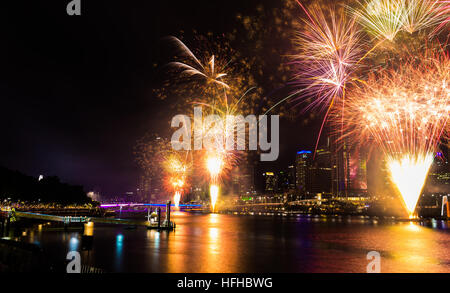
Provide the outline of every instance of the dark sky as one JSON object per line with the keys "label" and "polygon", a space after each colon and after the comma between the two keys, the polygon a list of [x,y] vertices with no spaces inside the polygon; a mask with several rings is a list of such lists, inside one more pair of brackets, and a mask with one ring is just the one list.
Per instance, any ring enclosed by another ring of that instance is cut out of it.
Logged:
{"label": "dark sky", "polygon": [[[152,88],[159,86],[155,81],[160,73],[153,65],[171,61],[162,59],[165,48],[161,40],[164,36],[177,35],[183,30],[212,31],[219,34],[232,29],[235,13],[250,13],[260,1],[142,1],[82,0],[82,16],[67,16],[66,7],[69,0],[42,0],[38,1],[2,1],[0,33],[0,94],[1,100],[0,115],[2,139],[0,146],[0,165],[32,175],[57,175],[65,182],[84,185],[86,191],[96,188],[107,195],[114,195],[134,187],[139,171],[133,156],[133,147],[138,139],[149,131],[159,131],[167,122],[164,112],[165,104],[152,96]],[[296,149],[311,147],[318,126],[302,128],[298,122],[289,123],[283,120],[280,141],[282,153],[278,162],[266,165],[267,168],[281,168],[294,159]]]}

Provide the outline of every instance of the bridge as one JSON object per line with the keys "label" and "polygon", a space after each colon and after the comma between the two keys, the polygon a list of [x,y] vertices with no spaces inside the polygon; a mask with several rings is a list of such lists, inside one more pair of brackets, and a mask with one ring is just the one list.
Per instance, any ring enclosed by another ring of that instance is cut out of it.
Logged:
{"label": "bridge", "polygon": [[[73,224],[82,224],[90,222],[96,223],[109,224],[115,224],[133,226],[147,226],[147,221],[143,220],[127,219],[107,218],[83,216],[62,216],[45,214],[41,213],[17,211],[12,211],[9,209],[2,209],[0,212],[0,218],[3,218],[9,220],[13,213],[16,218],[22,218],[46,221],[51,222],[60,222],[67,226]],[[139,206],[150,207],[167,207],[167,204],[162,204],[126,203],[121,204],[104,204],[100,206],[103,208],[111,208],[118,207],[121,209],[124,207],[135,207]],[[200,204],[180,204],[179,207],[186,208],[200,208],[203,206]],[[173,203],[170,207],[174,207]]]}
{"label": "bridge", "polygon": [[287,205],[293,206],[291,205],[311,205],[323,202],[327,201],[326,200],[316,199],[303,199],[305,200],[300,200],[287,202],[269,203],[249,203],[238,205],[234,205],[233,207],[243,208],[248,207],[259,207],[264,206],[271,207]]}
{"label": "bridge", "polygon": [[241,208],[250,207],[267,206],[281,206],[285,203],[250,203],[246,204],[238,205],[233,205],[233,209],[235,207]]}
{"label": "bridge", "polygon": [[[158,204],[146,203],[148,204],[142,203],[121,203],[119,204],[101,204],[100,207],[103,208],[112,208],[117,207],[121,208],[126,207],[137,207],[141,206],[158,207],[166,207],[166,204]],[[190,208],[200,208],[203,206],[200,204],[180,204],[179,207]],[[175,207],[175,205],[171,203],[171,207]]]}
{"label": "bridge", "polygon": [[62,222],[66,224],[73,223],[88,223],[90,218],[81,216],[82,217],[70,216],[60,216],[43,214],[39,213],[25,212],[20,211],[2,210],[0,214],[2,218],[7,218],[11,216],[13,213],[16,218],[24,218],[42,220],[47,221],[58,222]]}

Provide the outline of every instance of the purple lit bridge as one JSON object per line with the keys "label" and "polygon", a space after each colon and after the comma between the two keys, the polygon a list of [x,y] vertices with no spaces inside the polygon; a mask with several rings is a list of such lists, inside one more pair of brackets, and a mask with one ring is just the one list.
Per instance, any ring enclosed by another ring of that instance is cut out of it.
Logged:
{"label": "purple lit bridge", "polygon": [[[142,203],[122,203],[118,204],[101,204],[100,207],[103,208],[114,208],[133,207],[166,207],[166,204],[152,204],[146,203],[148,204]],[[202,204],[180,204],[179,207],[182,208],[202,208]],[[175,205],[171,203],[171,207],[175,207]]]}

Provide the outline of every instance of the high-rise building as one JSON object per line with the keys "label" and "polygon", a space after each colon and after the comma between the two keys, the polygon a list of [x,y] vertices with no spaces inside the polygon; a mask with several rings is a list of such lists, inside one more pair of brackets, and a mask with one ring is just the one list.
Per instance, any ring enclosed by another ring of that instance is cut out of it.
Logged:
{"label": "high-rise building", "polygon": [[308,190],[310,194],[315,195],[319,194],[331,196],[332,190],[332,176],[331,157],[331,153],[328,147],[324,147],[317,150],[314,160],[310,168],[311,184],[310,189]]}
{"label": "high-rise building", "polygon": [[288,191],[290,187],[289,174],[289,173],[285,171],[281,171],[277,173],[277,184],[276,191],[279,192],[284,192]]}
{"label": "high-rise building", "polygon": [[312,155],[311,151],[303,150],[297,152],[295,165],[296,171],[296,187],[297,191],[299,191],[301,196],[309,196],[310,182],[311,177],[310,174],[310,167],[312,163]]}
{"label": "high-rise building", "polygon": [[330,148],[331,152],[332,172],[332,195],[340,197],[358,197],[367,195],[367,151],[363,148],[351,147],[347,140],[344,140],[339,143],[333,143]]}
{"label": "high-rise building", "polygon": [[233,187],[233,193],[237,195],[246,195],[253,194],[257,191],[255,191],[254,168],[252,164],[248,163],[246,164],[241,164],[233,169],[232,173],[232,177],[231,179]]}
{"label": "high-rise building", "polygon": [[263,173],[265,185],[265,192],[267,192],[272,193],[276,191],[277,183],[277,178],[274,173],[275,172],[266,172],[264,173]]}
{"label": "high-rise building", "polygon": [[360,148],[349,152],[350,159],[349,172],[350,178],[349,182],[349,186],[350,196],[363,196],[367,195],[367,161],[368,155],[364,148]]}
{"label": "high-rise building", "polygon": [[294,165],[290,165],[289,167],[288,165],[287,175],[289,183],[289,190],[295,190],[296,182],[295,166]]}
{"label": "high-rise building", "polygon": [[197,202],[208,199],[209,185],[209,181],[204,178],[203,178],[201,170],[204,167],[197,164],[193,164],[192,176],[190,176],[190,191],[186,197],[185,197],[187,201],[193,201]]}
{"label": "high-rise building", "polygon": [[139,182],[137,190],[137,194],[138,200],[144,203],[149,202],[150,202],[150,185],[151,181],[149,178],[149,177],[143,175],[139,177]]}
{"label": "high-rise building", "polygon": [[444,194],[450,194],[450,166],[448,158],[446,158],[442,152],[437,152],[433,163],[430,169],[424,190],[424,191],[429,193]]}

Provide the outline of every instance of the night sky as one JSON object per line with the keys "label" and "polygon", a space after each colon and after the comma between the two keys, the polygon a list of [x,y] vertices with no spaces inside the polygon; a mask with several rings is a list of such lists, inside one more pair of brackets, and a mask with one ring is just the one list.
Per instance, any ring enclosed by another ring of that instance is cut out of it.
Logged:
{"label": "night sky", "polygon": [[[161,132],[170,118],[164,111],[167,105],[153,96],[152,89],[158,86],[159,67],[170,61],[165,58],[165,45],[161,38],[170,35],[179,36],[181,31],[213,32],[218,34],[232,30],[236,13],[250,13],[260,1],[118,1],[82,0],[82,16],[67,16],[65,7],[70,0],[46,0],[42,1],[10,1],[2,3],[0,33],[1,38],[0,55],[0,95],[2,103],[0,114],[2,141],[0,145],[0,165],[34,176],[41,174],[58,176],[65,182],[84,185],[86,191],[95,189],[110,197],[135,188],[139,172],[133,153],[133,147],[138,139],[148,131]],[[282,121],[280,140],[281,154],[279,160],[261,167],[269,169],[280,169],[293,162],[296,150],[312,147],[317,135],[317,122],[305,127],[301,123],[303,118],[299,116],[295,122]]]}

